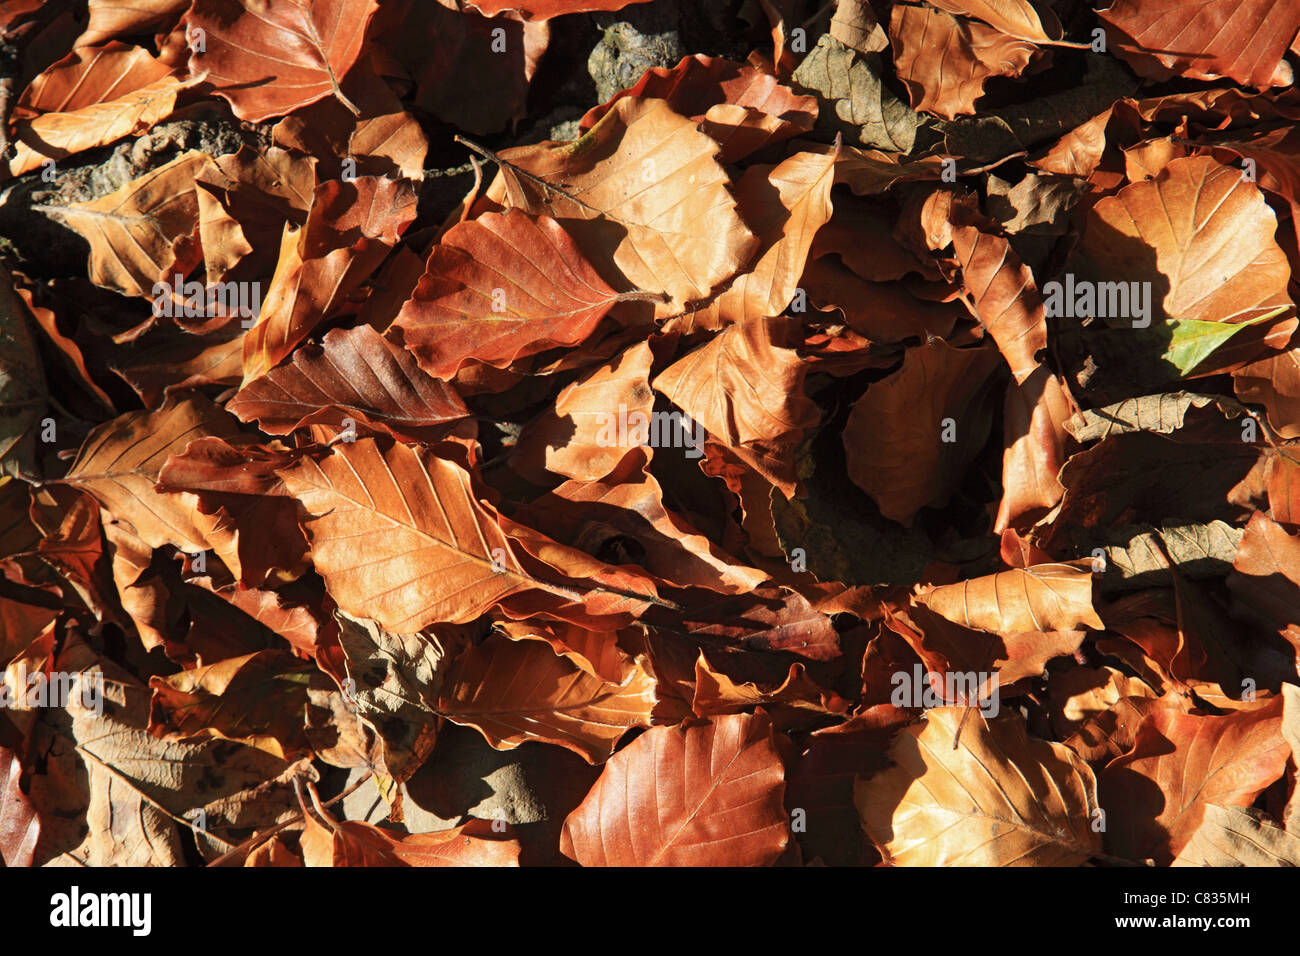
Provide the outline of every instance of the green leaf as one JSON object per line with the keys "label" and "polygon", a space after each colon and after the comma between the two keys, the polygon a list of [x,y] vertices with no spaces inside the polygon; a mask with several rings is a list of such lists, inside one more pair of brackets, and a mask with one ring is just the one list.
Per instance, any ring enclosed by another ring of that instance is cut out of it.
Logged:
{"label": "green leaf", "polygon": [[1162,358],[1175,365],[1184,376],[1189,374],[1215,351],[1241,329],[1274,318],[1291,306],[1284,306],[1242,323],[1230,323],[1221,321],[1171,320],[1167,323],[1171,332],[1171,339]]}

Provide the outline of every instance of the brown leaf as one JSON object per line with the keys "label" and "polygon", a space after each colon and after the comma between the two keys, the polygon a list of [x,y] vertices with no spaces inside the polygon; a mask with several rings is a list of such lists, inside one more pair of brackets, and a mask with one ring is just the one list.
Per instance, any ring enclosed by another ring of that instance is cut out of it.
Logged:
{"label": "brown leaf", "polygon": [[957,487],[963,466],[977,453],[992,422],[983,398],[999,358],[989,348],[955,349],[938,339],[907,351],[901,370],[871,385],[853,407],[843,434],[849,477],[875,500],[883,515],[908,526],[922,506],[945,503]]}
{"label": "brown leaf", "polygon": [[304,843],[304,865],[332,867],[370,866],[456,867],[466,866],[489,867],[517,866],[521,848],[508,829],[498,830],[493,822],[475,820],[449,830],[400,836],[359,821],[335,821],[327,816],[328,830],[309,815]]}
{"label": "brown leaf", "polygon": [[1242,401],[1261,404],[1265,407],[1269,424],[1285,439],[1300,438],[1300,346],[1247,365],[1233,372],[1234,391]]}
{"label": "brown leaf", "polygon": [[1108,764],[1100,777],[1102,804],[1107,809],[1107,843],[1115,851],[1136,861],[1151,857],[1166,866],[1191,842],[1211,805],[1248,807],[1258,795],[1283,774],[1290,749],[1280,735],[1282,698],[1275,697],[1252,708],[1220,716],[1184,714],[1165,709],[1154,710],[1139,726],[1132,751]]}
{"label": "brown leaf", "polygon": [[630,346],[592,372],[568,385],[557,394],[553,406],[542,410],[523,432],[511,455],[511,466],[528,478],[540,484],[547,483],[546,472],[583,481],[595,481],[608,476],[629,453],[628,447],[603,440],[606,435],[608,416],[622,410],[632,422],[637,415],[645,415],[648,422],[653,411],[654,395],[648,380],[654,355],[647,342]]}
{"label": "brown leaf", "polygon": [[243,337],[244,386],[263,375],[284,359],[321,321],[341,307],[378,266],[415,216],[415,194],[410,182],[364,177],[348,182],[328,181],[317,187],[306,222],[300,229],[286,223],[280,247],[280,257],[256,323]]}
{"label": "brown leaf", "polygon": [[1051,509],[1065,492],[1057,477],[1075,445],[1067,430],[1068,422],[1076,407],[1061,381],[1046,368],[1040,367],[1021,384],[1009,383],[1003,418],[1004,446],[1002,473],[1003,494],[993,529],[999,533],[1021,521],[1023,516]]}
{"label": "brown leaf", "polygon": [[274,369],[242,388],[227,404],[227,410],[246,422],[255,420],[264,432],[283,435],[316,423],[343,427],[345,417],[409,440],[421,440],[435,426],[469,415],[467,409],[452,387],[423,373],[407,351],[389,342],[367,324],[350,330],[334,329],[324,336],[319,346],[308,345],[295,350],[291,363]]}
{"label": "brown leaf", "polygon": [[1048,41],[1060,38],[1061,26],[1051,8],[1043,9],[1032,4],[1027,0],[937,0],[932,5],[949,13],[983,20],[1000,32],[1009,36],[1035,41]]}
{"label": "brown leaf", "polygon": [[1037,355],[1048,343],[1044,308],[1030,270],[1022,264],[1007,240],[972,225],[955,226],[950,234],[971,310],[996,342],[1018,383],[1023,384],[1039,368]]}
{"label": "brown leaf", "polygon": [[[1100,836],[1091,826],[1098,804],[1093,771],[1067,747],[1031,738],[1018,715],[1006,715],[989,723],[981,713],[957,706],[928,710],[925,723],[902,729],[888,752],[895,766],[856,784],[855,799],[864,829],[888,862],[904,866],[1077,866],[1102,850]],[[956,731],[965,716],[966,720],[959,739]]]}
{"label": "brown leaf", "polygon": [[716,285],[733,275],[748,258],[757,242],[737,214],[736,205],[727,188],[728,178],[717,159],[718,146],[688,119],[674,112],[664,100],[620,100],[583,138],[567,144],[520,147],[503,151],[499,156],[528,175],[503,172],[510,203],[536,215],[544,214],[558,218],[601,274],[607,267],[620,271],[631,287],[668,295],[672,301],[661,308],[665,315],[679,310],[687,301],[705,298]]}
{"label": "brown leaf", "polygon": [[1286,257],[1273,238],[1278,224],[1257,186],[1244,180],[1241,171],[1203,156],[1172,160],[1158,179],[1135,183],[1100,201],[1091,209],[1083,247],[1090,259],[1106,271],[1108,280],[1150,282],[1152,313],[1174,319],[1241,323],[1291,304],[1286,288],[1290,272]]}
{"label": "brown leaf", "polygon": [[1162,80],[1176,74],[1193,79],[1212,80],[1226,76],[1246,86],[1290,85],[1289,73],[1278,74],[1282,58],[1300,27],[1300,5],[1290,0],[1212,0],[1206,3],[1186,5],[1155,0],[1117,0],[1098,14],[1114,31],[1111,42],[1125,60],[1141,74]]}
{"label": "brown leaf", "polygon": [[635,3],[644,2],[646,0],[469,0],[469,5],[489,17],[507,11],[519,12],[525,19],[547,19],[568,14],[598,11],[616,11]]}
{"label": "brown leaf", "polygon": [[620,739],[630,728],[648,726],[655,699],[655,680],[638,664],[618,683],[607,682],[578,668],[540,640],[512,640],[494,635],[481,644],[470,648],[450,667],[438,698],[438,711],[453,722],[477,728],[495,749],[509,749],[531,740],[564,746],[594,764],[607,760]]}
{"label": "brown leaf", "polygon": [[17,755],[0,746],[0,858],[6,867],[24,867],[31,866],[41,827],[39,815],[20,786],[22,763]]}
{"label": "brown leaf", "polygon": [[238,434],[235,421],[206,399],[195,397],[169,403],[157,412],[129,412],[95,429],[87,438],[64,481],[95,496],[110,511],[128,521],[151,548],[171,544],[185,551],[200,552],[212,546],[228,546],[224,538],[195,514],[193,496],[158,493],[154,488],[160,472],[170,455],[181,453],[193,439],[203,436],[234,438]]}
{"label": "brown leaf", "polygon": [[117,37],[146,34],[157,28],[161,28],[181,15],[187,7],[187,0],[88,0],[89,22],[85,30],[76,40],[75,47],[92,47]]}
{"label": "brown leaf", "polygon": [[316,182],[316,160],[273,147],[262,151],[245,145],[236,152],[215,157],[212,163],[195,176],[199,207],[200,231],[208,282],[220,281],[238,266],[243,275],[273,271],[274,257],[286,220],[300,226],[311,206]]}
{"label": "brown leaf", "polygon": [[561,836],[561,852],[585,866],[737,866],[770,865],[781,855],[789,841],[788,821],[782,803],[784,773],[767,718],[739,714],[714,718],[713,722],[688,728],[653,727],[609,760],[593,790],[566,820]]}
{"label": "brown leaf", "polygon": [[883,80],[884,70],[880,55],[875,53],[860,54],[841,43],[829,34],[824,34],[794,72],[793,79],[799,85],[819,94],[820,107],[819,124],[843,135],[857,145],[910,154],[916,144],[918,129],[924,119],[908,107]]}
{"label": "brown leaf", "polygon": [[204,30],[204,50],[190,56],[190,74],[212,84],[240,119],[256,123],[288,113],[332,95],[348,105],[339,85],[344,75],[360,56],[367,25],[378,7],[376,0],[327,0],[323,2],[282,2],[273,7],[254,0],[195,0],[183,21],[187,33],[196,29]]}
{"label": "brown leaf", "polygon": [[1235,806],[1208,805],[1202,823],[1171,865],[1175,867],[1235,867],[1252,866],[1263,867],[1300,866],[1300,835],[1290,833],[1257,810]]}
{"label": "brown leaf", "polygon": [[505,534],[494,524],[492,512],[474,495],[468,474],[453,462],[401,443],[382,449],[373,438],[338,444],[320,463],[306,458],[281,472],[289,492],[302,503],[308,515],[304,527],[311,544],[314,563],[340,608],[354,617],[371,618],[393,633],[412,633],[439,621],[461,623],[473,620],[504,597],[531,586],[532,580],[522,569]]}
{"label": "brown leaf", "polygon": [[637,667],[631,656],[617,644],[619,631],[597,631],[561,622],[532,625],[522,622],[504,621],[496,623],[495,628],[515,641],[526,640],[540,640],[549,644],[556,654],[570,661],[581,670],[610,684],[620,685]]}
{"label": "brown leaf", "polygon": [[263,584],[276,568],[292,578],[306,570],[306,543],[297,524],[296,509],[274,469],[286,466],[294,456],[284,449],[245,444],[231,444],[216,436],[194,439],[182,452],[170,454],[159,473],[155,491],[195,495],[195,509],[208,520],[198,520],[209,539],[220,538],[219,553],[234,577],[248,588]]}
{"label": "brown leaf", "polygon": [[414,354],[423,369],[436,378],[449,380],[468,359],[503,367],[518,359],[557,346],[575,346],[590,336],[609,309],[625,298],[607,285],[558,222],[545,215],[534,218],[516,209],[503,214],[486,213],[478,219],[453,226],[431,253],[423,278],[393,324],[400,341]]}
{"label": "brown leaf", "polygon": [[[1068,738],[1083,725],[1098,715],[1108,713],[1120,699],[1135,697],[1156,697],[1156,693],[1140,679],[1131,677],[1112,667],[1103,667],[1099,669],[1077,668],[1054,674],[1048,680],[1053,701],[1059,701],[1059,709],[1053,712],[1053,727],[1062,739]],[[1089,755],[1079,752],[1086,760]]]}
{"label": "brown leaf", "polygon": [[117,98],[62,112],[50,112],[19,124],[15,134],[17,142],[15,153],[9,164],[10,171],[15,177],[40,167],[47,163],[108,144],[127,136],[139,134],[168,117],[173,112],[179,93],[197,84],[194,80],[183,82],[172,76],[164,76],[139,88],[129,90]]}
{"label": "brown leaf", "polygon": [[289,761],[307,750],[302,716],[307,700],[308,668],[287,652],[263,651],[202,666],[167,677],[152,676],[151,732],[162,738],[200,739],[206,737],[235,740]]}
{"label": "brown leaf", "polygon": [[990,78],[1000,76],[1019,76],[1038,51],[1033,43],[1006,34],[982,23],[963,19],[927,7],[898,4],[893,7],[889,29],[898,75],[908,90],[912,107],[952,119],[959,115],[976,113],[974,102],[984,93],[984,85]]}
{"label": "brown leaf", "polygon": [[171,282],[174,273],[186,274],[201,261],[201,251],[197,242],[198,205],[193,178],[212,161],[203,152],[190,151],[98,199],[68,205],[38,207],[60,219],[84,237],[90,246],[90,277],[95,284],[129,296],[152,297],[157,295],[156,285]]}
{"label": "brown leaf", "polygon": [[1245,615],[1292,639],[1296,646],[1296,658],[1300,661],[1300,610],[1300,539],[1262,513],[1257,512],[1252,515],[1233,560],[1233,571],[1228,578],[1228,584],[1234,596],[1244,607]]}
{"label": "brown leaf", "polygon": [[647,452],[629,452],[610,475],[599,480],[566,482],[515,515],[557,538],[595,555],[628,554],[623,563],[638,565],[657,578],[678,587],[702,587],[726,593],[746,593],[768,580],[769,574],[746,565],[726,553],[664,504],[665,490],[647,469]]}
{"label": "brown leaf", "polygon": [[[192,742],[158,740],[147,732],[150,693],[121,668],[97,656],[83,643],[73,642],[56,661],[56,668],[94,682],[102,671],[102,714],[75,692],[64,717],[53,720],[51,728],[66,745],[51,753],[50,775],[33,780],[32,800],[39,807],[57,807],[62,818],[85,819],[87,827],[43,827],[35,862],[82,865],[178,865],[182,861],[176,820],[191,820],[196,810],[204,810],[208,834],[223,851],[232,845],[222,837],[242,828],[265,827],[288,818],[293,792],[280,776],[290,766],[265,752],[219,740]],[[59,779],[84,763],[83,790],[71,789],[72,778]],[[316,771],[299,766],[295,772],[316,780]]]}
{"label": "brown leaf", "polygon": [[[1051,659],[1077,652],[1086,634],[1080,630],[1028,630],[999,636],[957,624],[923,605],[886,613],[885,625],[905,639],[932,674],[962,673],[976,679],[966,687],[954,686],[932,687],[940,700],[950,704],[983,702],[1023,678],[1039,678]],[[911,706],[914,699],[903,692],[895,702],[900,706]],[[920,686],[921,701],[925,702],[925,688]],[[900,686],[895,684],[892,699]]]}
{"label": "brown leaf", "polygon": [[1003,572],[930,589],[918,596],[917,601],[944,617],[960,625],[1003,635],[1034,631],[1073,630],[1085,627],[1103,631],[1104,626],[1092,605],[1092,575],[1089,570],[1066,564],[1042,564]]}
{"label": "brown leaf", "polygon": [[580,127],[585,132],[623,98],[662,98],[678,113],[691,118],[722,147],[717,160],[725,164],[733,163],[771,143],[811,130],[817,111],[816,97],[797,94],[771,74],[751,66],[699,54],[686,57],[672,69],[656,67],[646,71],[636,83],[618,93],[607,102],[588,111],[581,120]]}
{"label": "brown leaf", "polygon": [[829,31],[832,36],[845,45],[862,53],[881,52],[888,49],[889,41],[884,30],[880,27],[873,10],[867,0],[837,0],[835,12],[832,16]]}
{"label": "brown leaf", "polygon": [[210,384],[231,385],[240,382],[242,365],[241,361],[242,335],[226,339],[185,334],[124,358],[113,368],[139,395],[146,406],[155,410],[169,394],[188,388]]}
{"label": "brown leaf", "polygon": [[654,378],[651,385],[703,426],[713,438],[727,445],[740,459],[791,497],[796,482],[790,453],[819,417],[818,409],[803,393],[806,368],[795,350],[782,347],[778,341],[787,324],[782,321],[754,321],[728,327],[704,345],[687,354]]}
{"label": "brown leaf", "polygon": [[826,154],[807,152],[793,154],[775,167],[760,165],[748,167],[735,190],[742,214],[761,242],[754,260],[729,288],[710,303],[706,310],[711,322],[721,324],[751,322],[780,315],[794,298],[816,231],[830,219],[832,211],[831,194],[838,147]]}
{"label": "brown leaf", "polygon": [[815,731],[806,737],[806,745],[788,782],[786,802],[792,813],[803,810],[812,826],[794,830],[807,858],[820,857],[828,866],[869,863],[875,856],[864,834],[854,802],[855,777],[883,770],[888,764],[887,752],[893,736],[911,721],[910,713],[886,704],[873,707],[841,724]]}
{"label": "brown leaf", "polygon": [[777,686],[768,685],[764,687],[753,681],[739,682],[723,672],[715,669],[702,651],[696,662],[694,696],[692,700],[692,711],[700,717],[743,712],[751,707],[779,705],[825,713],[831,712],[815,681],[808,677],[802,664],[792,663],[783,681]]}

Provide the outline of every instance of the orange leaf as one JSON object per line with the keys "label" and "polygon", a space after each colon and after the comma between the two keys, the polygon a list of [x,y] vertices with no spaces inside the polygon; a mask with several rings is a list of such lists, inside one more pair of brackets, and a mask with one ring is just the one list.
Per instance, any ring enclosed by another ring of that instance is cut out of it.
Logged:
{"label": "orange leaf", "polygon": [[594,788],[565,821],[561,837],[561,852],[585,866],[741,866],[770,865],[781,855],[791,837],[783,804],[784,772],[767,717],[736,714],[687,728],[653,727],[609,760]]}
{"label": "orange leaf", "polygon": [[544,215],[535,219],[516,209],[503,215],[491,213],[453,227],[431,254],[423,278],[393,324],[401,341],[413,352],[423,369],[436,378],[451,379],[463,363],[472,359],[502,368],[518,358],[559,346],[575,346],[590,336],[603,316],[622,298],[602,280],[558,222]]}
{"label": "orange leaf", "polygon": [[204,50],[190,56],[190,73],[212,84],[240,119],[256,123],[285,114],[331,95],[348,105],[339,85],[343,76],[360,56],[367,25],[378,7],[377,0],[282,0],[272,5],[255,0],[195,0],[183,22],[188,36],[196,29],[204,31]]}

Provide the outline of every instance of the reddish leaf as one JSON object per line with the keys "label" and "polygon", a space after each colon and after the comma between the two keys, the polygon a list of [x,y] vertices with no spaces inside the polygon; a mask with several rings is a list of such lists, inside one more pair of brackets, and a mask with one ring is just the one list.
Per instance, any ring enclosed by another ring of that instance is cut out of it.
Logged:
{"label": "reddish leaf", "polygon": [[1147,716],[1138,729],[1131,752],[1111,762],[1101,775],[1101,800],[1108,813],[1107,844],[1130,859],[1154,858],[1158,864],[1166,865],[1187,845],[1200,825],[1209,805],[1249,806],[1260,793],[1283,774],[1290,750],[1280,733],[1283,698],[1276,697],[1253,708],[1221,716],[1201,716],[1160,709]]}
{"label": "reddish leaf", "polygon": [[609,760],[594,788],[565,822],[561,837],[561,851],[585,866],[721,866],[770,865],[782,854],[789,840],[788,822],[782,803],[784,773],[767,718],[738,714],[686,729],[655,726]]}
{"label": "reddish leaf", "polygon": [[307,346],[294,351],[292,362],[252,381],[231,399],[226,409],[245,421],[256,420],[264,432],[283,435],[311,424],[342,425],[346,416],[401,437],[420,439],[432,427],[469,414],[452,388],[424,374],[406,351],[392,344],[365,325],[349,330],[335,329],[325,335],[320,346]]}
{"label": "reddish leaf", "polygon": [[558,345],[573,346],[589,337],[608,310],[623,298],[605,283],[556,221],[544,216],[535,219],[517,210],[502,215],[488,213],[476,220],[454,226],[432,252],[425,273],[394,324],[401,341],[414,353],[422,368],[435,378],[450,379],[463,363],[471,359],[502,367],[517,359]]}
{"label": "reddish leaf", "polygon": [[1290,72],[1278,72],[1282,58],[1300,28],[1300,5],[1292,0],[1219,0],[1189,5],[1170,0],[1117,0],[1098,15],[1113,28],[1112,41],[1122,57],[1143,75],[1162,80],[1176,74],[1206,81],[1226,77],[1256,88],[1290,84]]}
{"label": "reddish leaf", "polygon": [[38,813],[20,787],[22,765],[17,755],[0,746],[0,857],[6,867],[24,867],[32,865],[34,852],[40,835],[41,823]]}
{"label": "reddish leaf", "polygon": [[284,0],[273,7],[250,0],[195,0],[184,21],[187,31],[204,30],[204,50],[190,57],[190,74],[210,82],[240,118],[255,123],[283,115],[331,95],[348,104],[338,84],[360,55],[367,25],[378,7],[376,0],[327,0],[309,3],[304,0]]}

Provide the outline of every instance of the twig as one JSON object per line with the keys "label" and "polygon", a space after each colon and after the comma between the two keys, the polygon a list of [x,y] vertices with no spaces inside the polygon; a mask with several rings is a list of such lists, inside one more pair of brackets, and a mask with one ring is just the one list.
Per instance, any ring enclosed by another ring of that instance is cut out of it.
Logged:
{"label": "twig", "polygon": [[510,170],[513,174],[534,184],[544,191],[556,193],[594,215],[602,217],[625,224],[615,216],[588,204],[560,187],[501,158],[494,152],[457,134],[454,140],[502,168]]}
{"label": "twig", "polygon": [[[210,867],[223,865],[229,860],[242,852],[245,856],[267,839],[284,830],[305,822],[305,804],[302,811],[292,818],[253,835],[221,856],[206,865]],[[367,782],[373,775],[373,771],[367,771],[363,776],[341,793],[322,804],[322,806],[330,806],[346,798]],[[294,777],[296,793],[299,785],[299,778]],[[301,796],[299,791],[299,800],[301,805]]]}

